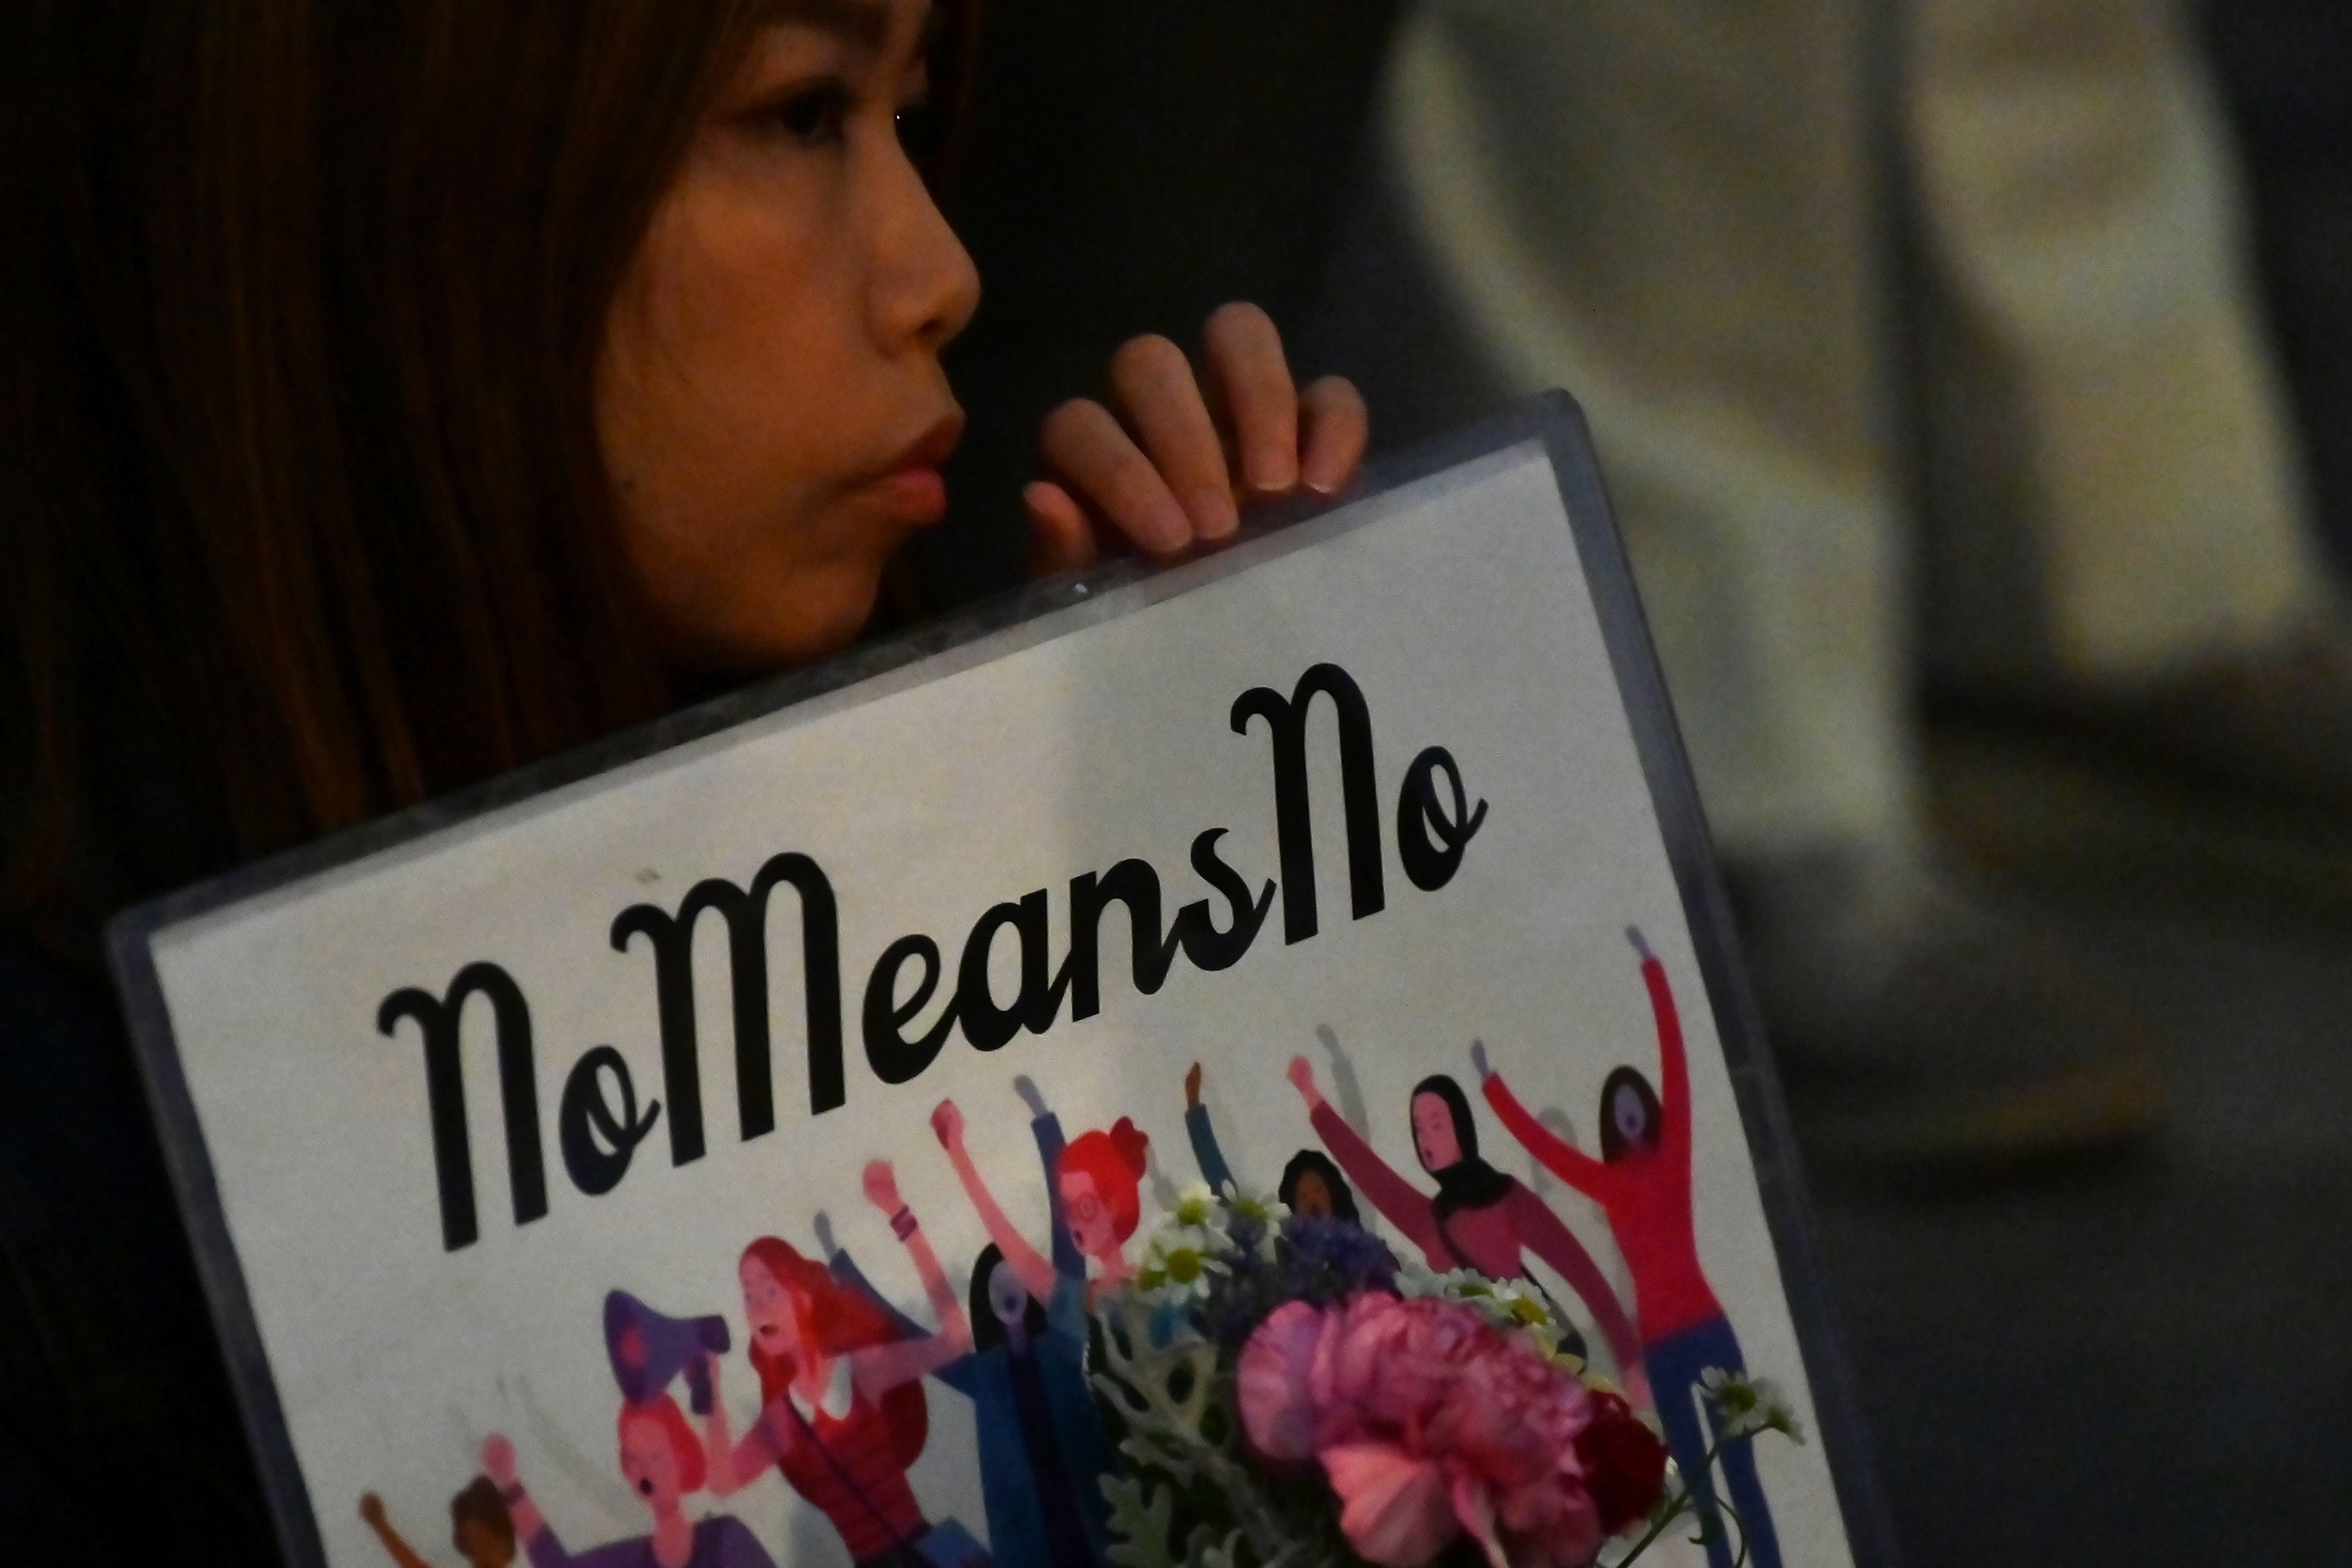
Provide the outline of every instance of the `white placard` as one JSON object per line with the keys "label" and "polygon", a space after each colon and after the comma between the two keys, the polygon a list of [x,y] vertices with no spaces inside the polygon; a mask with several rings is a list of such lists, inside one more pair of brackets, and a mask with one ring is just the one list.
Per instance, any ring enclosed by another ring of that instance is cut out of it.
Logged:
{"label": "white placard", "polygon": [[[607,1292],[729,1326],[720,1394],[740,1432],[759,1408],[738,1261],[756,1237],[823,1260],[825,1233],[923,1330],[938,1321],[890,1220],[861,1192],[861,1168],[883,1157],[961,1299],[986,1233],[929,1121],[943,1099],[961,1107],[973,1161],[1019,1230],[1047,1248],[1047,1187],[1016,1078],[1029,1079],[1069,1137],[1130,1117],[1150,1141],[1136,1247],[1195,1165],[1182,1080],[1196,1061],[1213,1135],[1243,1185],[1271,1190],[1296,1152],[1325,1145],[1285,1067],[1305,1056],[1334,1110],[1414,1194],[1431,1194],[1408,1114],[1417,1082],[1444,1072],[1465,1087],[1481,1154],[1566,1224],[1629,1319],[1688,1318],[1687,1280],[1632,1271],[1605,1212],[1541,1168],[1479,1096],[1471,1041],[1544,1121],[1598,1155],[1603,1079],[1622,1063],[1662,1083],[1661,1039],[1631,926],[1660,961],[1686,1040],[1696,1259],[1752,1371],[1777,1378],[1816,1434],[1819,1343],[1801,1344],[1788,1214],[1768,1214],[1750,1135],[1724,1048],[1725,958],[1700,907],[1703,851],[1630,604],[1591,564],[1622,574],[1604,518],[1569,515],[1582,435],[1563,398],[1523,414],[1473,457],[1174,573],[1100,592],[877,676],[394,840],[367,855],[325,854],[133,916],[116,950],[292,1559],[354,1568],[387,1561],[355,1505],[373,1491],[410,1539],[436,1546],[488,1434],[509,1437],[531,1500],[572,1549],[645,1533],[649,1520],[617,1460]],[[929,1442],[908,1477],[924,1515],[992,1535],[977,1431],[1005,1440],[1005,1416],[928,1377]],[[1756,1449],[1783,1562],[1828,1568],[1854,1559],[1822,1441]],[[728,1499],[692,1498],[689,1513],[734,1515],[777,1563],[847,1568],[842,1532],[773,1469]],[[739,1081],[738,989],[763,958],[767,1093]],[[1615,1372],[1606,1316],[1533,1250],[1528,1264]],[[1156,885],[1164,937],[1138,987],[1123,891]],[[1284,844],[1276,766],[1295,702],[1307,807]],[[1359,1181],[1360,1211],[1401,1256],[1420,1254],[1413,1213],[1383,1214]],[[766,917],[746,916],[751,952],[730,950],[730,897],[766,888]],[[1046,991],[1075,947],[1097,952],[1097,979]],[[810,980],[804,933],[830,926],[833,973]],[[992,925],[982,998],[964,956],[978,924]],[[1254,939],[1234,937],[1234,889],[1261,900]],[[937,994],[908,1008],[923,973],[925,946],[939,954]],[[954,997],[958,1015],[926,1066],[922,1039]],[[446,1043],[436,1145],[434,1031]],[[1073,940],[1091,888],[1094,941]]]}

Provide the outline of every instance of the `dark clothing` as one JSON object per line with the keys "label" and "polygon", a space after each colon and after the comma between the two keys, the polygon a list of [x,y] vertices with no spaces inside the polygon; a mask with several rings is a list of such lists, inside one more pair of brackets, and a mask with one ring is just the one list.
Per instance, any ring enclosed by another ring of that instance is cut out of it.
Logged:
{"label": "dark clothing", "polygon": [[[741,1522],[730,1515],[700,1519],[693,1527],[691,1552],[684,1568],[774,1568],[772,1559]],[[542,1529],[525,1544],[532,1568],[661,1568],[650,1536],[621,1541],[580,1552],[567,1552],[551,1529]]]}
{"label": "dark clothing", "polygon": [[190,1541],[204,1541],[210,1562],[274,1563],[278,1552],[119,1013],[104,983],[12,949],[0,949],[0,1405],[16,1416],[0,1426],[0,1534],[13,1561],[177,1561]]}

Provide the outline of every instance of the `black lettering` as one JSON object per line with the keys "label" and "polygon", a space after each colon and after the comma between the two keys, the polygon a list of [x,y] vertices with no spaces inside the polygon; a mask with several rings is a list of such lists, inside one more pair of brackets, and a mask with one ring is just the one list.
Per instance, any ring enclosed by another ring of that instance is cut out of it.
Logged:
{"label": "black lettering", "polygon": [[[977,921],[965,944],[960,963],[957,1006],[966,1037],[974,1047],[985,1052],[1001,1048],[1022,1026],[1041,1035],[1050,1027],[1070,980],[1067,963],[1049,984],[1047,977],[1047,892],[1040,889],[1024,896],[1018,903],[999,903]],[[1022,951],[1020,993],[1012,1008],[998,1008],[989,987],[990,948],[998,931],[1010,928],[1018,933]]]}
{"label": "black lettering", "polygon": [[614,919],[610,936],[614,951],[625,951],[633,936],[646,936],[654,952],[666,1094],[668,1098],[673,1164],[688,1163],[705,1153],[692,965],[693,932],[702,914],[716,910],[728,928],[740,1136],[745,1142],[772,1131],[776,1124],[772,1068],[765,920],[770,895],[779,883],[790,882],[800,894],[809,1094],[812,1114],[821,1114],[845,1102],[837,911],[832,885],[813,858],[797,852],[775,855],[760,868],[747,891],[722,879],[705,879],[688,890],[675,916],[649,903],[630,907]]}
{"label": "black lettering", "polygon": [[[1488,807],[1483,797],[1472,810],[1458,767],[1446,748],[1433,745],[1421,752],[1409,768],[1398,799],[1396,822],[1399,856],[1408,877],[1423,891],[1435,891],[1450,881],[1458,868],[1467,844],[1483,825]],[[1450,788],[1453,805],[1449,813],[1436,790],[1435,776],[1442,772]]]}
{"label": "black lettering", "polygon": [[[662,1109],[658,1100],[649,1103],[640,1120],[633,1079],[625,1060],[613,1045],[599,1045],[583,1055],[570,1072],[561,1100],[559,1118],[560,1146],[568,1173],[580,1191],[593,1196],[609,1192],[625,1176],[636,1146],[650,1131]],[[604,1096],[601,1075],[608,1071],[616,1082],[621,1105],[617,1114]]]}
{"label": "black lettering", "polygon": [[548,1206],[536,1097],[530,1018],[527,1002],[512,977],[494,963],[478,962],[461,968],[442,997],[414,986],[392,993],[380,1006],[376,1023],[381,1034],[391,1037],[403,1019],[416,1021],[423,1037],[436,1172],[446,1250],[455,1251],[477,1240],[478,1233],[460,1056],[462,1013],[466,1000],[478,994],[488,999],[493,1008],[513,1215],[519,1226],[545,1215]]}
{"label": "black lettering", "polygon": [[1276,887],[1269,879],[1254,899],[1247,881],[1218,857],[1215,843],[1227,830],[1213,827],[1196,836],[1190,853],[1193,868],[1225,901],[1231,916],[1231,926],[1222,933],[1213,927],[1208,900],[1197,900],[1183,907],[1175,919],[1174,931],[1190,963],[1204,972],[1222,971],[1238,962],[1255,940],[1270,909]]}
{"label": "black lettering", "polygon": [[[936,1058],[956,1020],[958,1008],[953,997],[934,1027],[917,1040],[907,1040],[902,1030],[928,1004],[937,990],[942,969],[940,951],[931,937],[917,934],[898,939],[877,960],[865,991],[863,1029],[868,1061],[877,1077],[889,1085],[909,1081],[928,1068]],[[912,997],[901,1006],[895,1002],[898,973],[909,957],[921,960],[922,971]]]}
{"label": "black lettering", "polygon": [[1082,1020],[1099,1013],[1099,920],[1112,901],[1124,903],[1129,910],[1133,985],[1139,994],[1154,994],[1162,985],[1177,948],[1177,935],[1171,931],[1163,942],[1160,917],[1160,889],[1156,870],[1145,860],[1130,858],[1119,861],[1103,874],[1085,873],[1071,882],[1071,946],[1058,986],[1066,980],[1072,999],[1072,1020]]}
{"label": "black lettering", "polygon": [[1269,688],[1253,688],[1236,699],[1229,713],[1232,731],[1245,735],[1250,719],[1263,717],[1269,728],[1275,772],[1276,805],[1286,943],[1295,943],[1315,935],[1318,928],[1305,737],[1307,710],[1316,694],[1328,695],[1336,710],[1353,916],[1360,920],[1384,908],[1383,873],[1371,727],[1367,704],[1357,683],[1339,666],[1319,662],[1302,674],[1289,700]]}

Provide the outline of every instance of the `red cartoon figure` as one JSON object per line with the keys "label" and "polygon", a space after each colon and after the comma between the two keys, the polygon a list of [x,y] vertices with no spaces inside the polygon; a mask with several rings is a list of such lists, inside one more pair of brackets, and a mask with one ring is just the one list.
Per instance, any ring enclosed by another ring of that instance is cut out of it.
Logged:
{"label": "red cartoon figure", "polygon": [[857,1568],[932,1568],[939,1563],[985,1560],[985,1552],[951,1521],[935,1524],[924,1516],[906,1476],[928,1437],[928,1411],[920,1378],[972,1349],[964,1309],[909,1208],[901,1201],[890,1165],[877,1160],[866,1168],[864,1188],[907,1248],[941,1328],[930,1335],[907,1339],[877,1301],[780,1239],[762,1237],[747,1246],[739,1266],[752,1364],[761,1378],[762,1414],[739,1443],[731,1437],[723,1400],[714,1400],[703,1442],[714,1494],[724,1497],[751,1481],[771,1465],[834,1525]]}
{"label": "red cartoon figure", "polygon": [[497,1484],[532,1568],[774,1568],[772,1557],[738,1519],[721,1515],[691,1521],[683,1512],[683,1499],[705,1484],[705,1458],[685,1415],[666,1393],[642,1402],[623,1404],[617,1424],[620,1469],[653,1516],[651,1532],[574,1553],[563,1546],[520,1481],[513,1448],[505,1437],[494,1435],[482,1445],[483,1471]]}
{"label": "red cartoon figure", "polygon": [[1367,1201],[1410,1241],[1420,1247],[1429,1267],[1444,1271],[1469,1268],[1496,1279],[1529,1279],[1522,1255],[1531,1251],[1558,1272],[1586,1303],[1637,1401],[1641,1398],[1641,1341],[1613,1291],[1582,1245],[1538,1195],[1479,1156],[1476,1128],[1467,1099],[1451,1076],[1434,1075],[1417,1083],[1408,1103],[1420,1166],[1439,1184],[1436,1195],[1429,1195],[1397,1173],[1324,1099],[1305,1057],[1295,1057],[1287,1075],[1307,1103],[1316,1132]]}
{"label": "red cartoon figure", "polygon": [[[1108,1131],[1088,1131],[1059,1149],[1059,1126],[1024,1079],[1016,1084],[1030,1103],[1049,1173],[1050,1261],[1015,1227],[983,1182],[964,1144],[962,1114],[951,1100],[944,1100],[933,1110],[933,1127],[988,1234],[1033,1297],[1045,1303],[1050,1315],[1063,1312],[1068,1296],[1081,1308],[1090,1308],[1097,1292],[1125,1280],[1134,1272],[1122,1249],[1138,1226],[1148,1137],[1124,1116]],[[1085,1270],[1089,1260],[1097,1270],[1089,1282]]]}
{"label": "red cartoon figure", "polygon": [[[1675,1005],[1663,967],[1635,927],[1625,931],[1637,954],[1655,1019],[1662,1068],[1662,1095],[1632,1066],[1619,1066],[1603,1081],[1600,1116],[1602,1158],[1596,1160],[1564,1142],[1528,1113],[1486,1061],[1482,1045],[1472,1047],[1486,1098],[1509,1131],[1546,1167],[1602,1206],[1633,1278],[1649,1378],[1666,1440],[1686,1481],[1712,1516],[1712,1479],[1705,1460],[1709,1443],[1698,1422],[1702,1405],[1711,1429],[1717,1415],[1698,1389],[1702,1373],[1712,1366],[1735,1374],[1744,1371],[1740,1347],[1697,1259],[1693,1214],[1693,1136],[1687,1061]],[[1727,1444],[1720,1459],[1756,1568],[1780,1568],[1777,1540],[1748,1445]],[[1707,1542],[1711,1568],[1729,1568],[1727,1538],[1718,1531]]]}

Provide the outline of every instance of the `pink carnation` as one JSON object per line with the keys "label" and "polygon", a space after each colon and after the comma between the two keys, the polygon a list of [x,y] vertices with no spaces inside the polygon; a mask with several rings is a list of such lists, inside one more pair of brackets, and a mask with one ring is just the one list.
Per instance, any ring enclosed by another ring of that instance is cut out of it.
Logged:
{"label": "pink carnation", "polygon": [[1575,1445],[1593,1414],[1583,1384],[1550,1365],[1525,1341],[1496,1330],[1475,1309],[1431,1299],[1407,1300],[1370,1291],[1329,1309],[1289,1301],[1271,1314],[1244,1346],[1238,1367],[1238,1395],[1244,1428],[1256,1452],[1277,1464],[1319,1460],[1341,1504],[1341,1527],[1359,1553],[1384,1568],[1420,1568],[1466,1530],[1480,1542],[1494,1568],[1580,1568],[1596,1555],[1602,1533]]}

